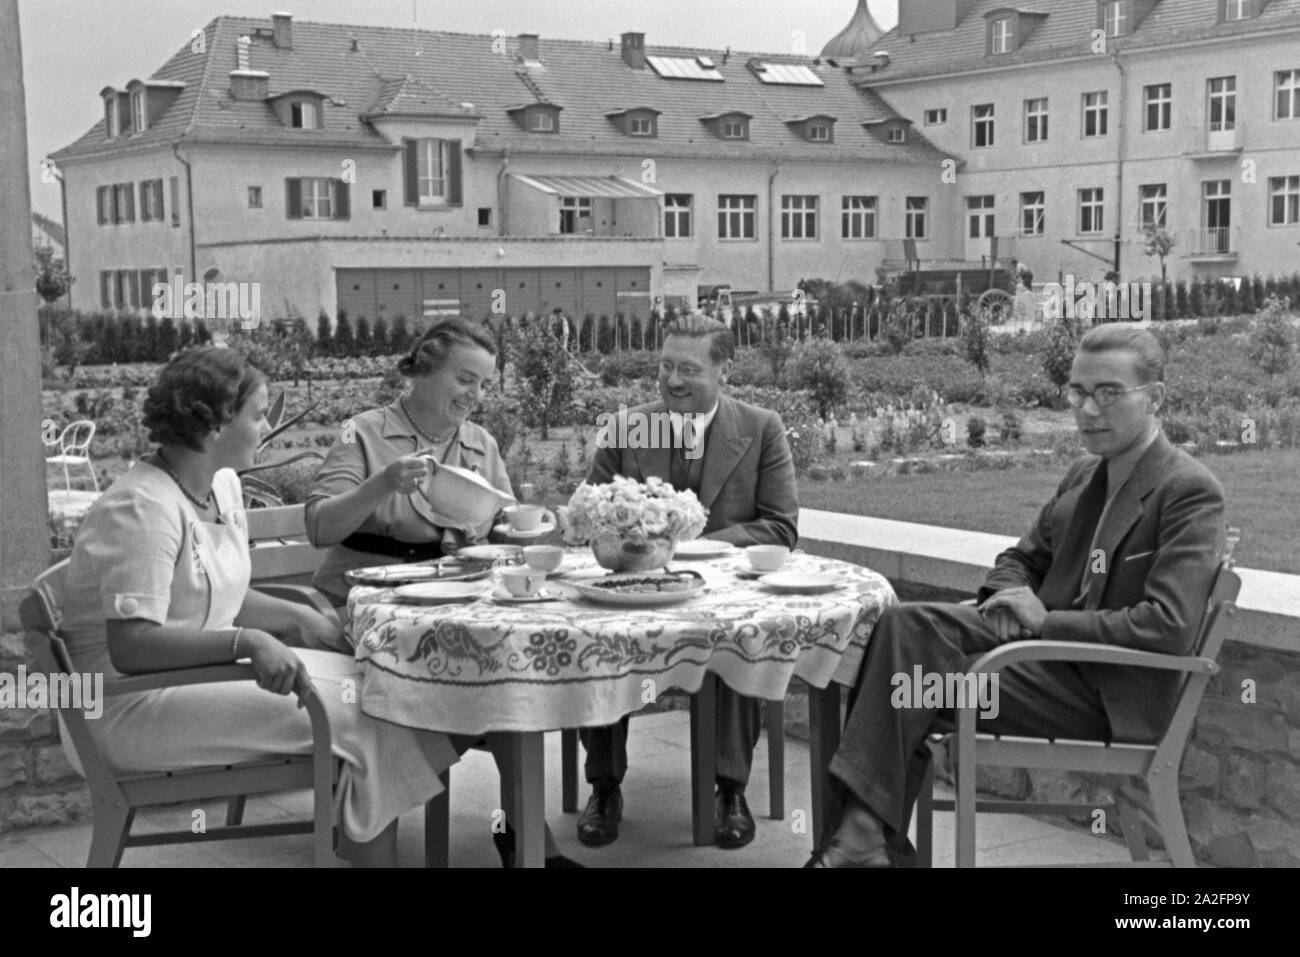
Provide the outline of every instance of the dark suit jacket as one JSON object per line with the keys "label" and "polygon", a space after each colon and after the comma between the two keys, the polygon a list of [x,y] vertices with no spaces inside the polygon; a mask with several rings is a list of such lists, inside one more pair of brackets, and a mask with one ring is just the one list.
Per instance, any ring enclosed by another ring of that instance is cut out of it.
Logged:
{"label": "dark suit jacket", "polygon": [[[707,434],[699,498],[709,514],[703,536],[743,547],[756,544],[796,545],[798,506],[793,462],[782,421],[777,413],[722,396]],[[640,482],[653,475],[669,482],[671,448],[631,449],[609,447],[598,449],[586,482],[603,485],[619,474]],[[665,413],[667,407],[659,401],[619,413]],[[628,435],[628,429],[622,428],[613,435]]]}
{"label": "dark suit jacket", "polygon": [[[1224,549],[1224,496],[1219,482],[1202,464],[1169,443],[1161,433],[1143,456],[1110,505],[1097,537],[1097,546],[1106,564],[1103,574],[1093,574],[1083,608],[1073,608],[1079,584],[1042,587],[1054,560],[1091,549],[1092,541],[1065,541],[1074,506],[1095,469],[1105,465],[1099,457],[1089,457],[1074,464],[1030,531],[1013,547],[1000,555],[980,591],[980,601],[1003,588],[1028,585],[1048,609],[1042,639],[1102,643],[1168,654],[1188,654],[1202,620],[1212,582]],[[1158,736],[1169,718],[1182,679],[1179,675],[1121,666],[1083,666],[1100,690],[1115,740],[1148,742]]]}

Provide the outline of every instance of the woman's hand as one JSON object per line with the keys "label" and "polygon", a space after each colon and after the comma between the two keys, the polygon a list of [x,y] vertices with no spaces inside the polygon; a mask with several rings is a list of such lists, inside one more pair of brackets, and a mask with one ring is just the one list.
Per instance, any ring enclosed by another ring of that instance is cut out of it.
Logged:
{"label": "woman's hand", "polygon": [[311,608],[301,607],[297,630],[298,638],[305,648],[345,653],[350,654],[352,650],[347,641],[341,623],[336,615],[328,616]]}
{"label": "woman's hand", "polygon": [[292,692],[297,695],[299,707],[304,707],[308,698],[313,692],[311,681],[305,666],[296,654],[272,635],[264,631],[253,629],[245,629],[240,640],[240,651],[246,651],[257,674],[257,683],[259,687],[279,695],[286,695]]}
{"label": "woman's hand", "polygon": [[421,486],[427,477],[435,472],[437,467],[436,461],[426,456],[410,455],[397,460],[385,468],[381,474],[387,486],[393,494],[412,494]]}

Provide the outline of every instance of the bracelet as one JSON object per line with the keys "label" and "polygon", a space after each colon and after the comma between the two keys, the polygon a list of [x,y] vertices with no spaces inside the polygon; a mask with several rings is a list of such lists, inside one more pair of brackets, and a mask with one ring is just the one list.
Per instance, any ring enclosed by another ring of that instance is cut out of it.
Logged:
{"label": "bracelet", "polygon": [[232,640],[231,651],[233,661],[239,661],[238,647],[238,643],[244,629],[243,627],[237,627]]}

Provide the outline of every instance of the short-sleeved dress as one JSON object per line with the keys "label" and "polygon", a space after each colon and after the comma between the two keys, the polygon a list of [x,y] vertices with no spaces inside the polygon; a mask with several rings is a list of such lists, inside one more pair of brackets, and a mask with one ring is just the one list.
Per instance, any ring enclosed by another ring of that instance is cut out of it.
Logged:
{"label": "short-sleeved dress", "polygon": [[[399,401],[358,414],[346,423],[318,471],[305,504],[305,518],[309,539],[319,541],[319,504],[351,490],[402,457],[418,453],[431,453],[444,463],[477,470],[496,488],[513,496],[511,484],[495,439],[483,428],[472,422],[463,422],[449,442],[435,447],[421,438]],[[485,541],[492,528],[492,519],[472,526],[440,514],[421,494],[389,496],[355,531],[412,543],[439,542],[445,549]],[[339,603],[346,601],[349,588],[344,576],[347,571],[362,567],[395,563],[402,559],[354,550],[342,544],[331,546],[313,579],[313,585]]]}
{"label": "short-sleeved dress", "polygon": [[[167,625],[203,630],[232,628],[251,580],[246,524],[238,475],[229,469],[218,472],[212,484],[221,519],[205,523],[165,472],[143,461],[118,480],[98,500],[80,525],[66,577],[63,628],[76,667],[116,677],[108,652],[105,620],[139,618]],[[121,772],[170,770],[252,760],[271,754],[311,753],[310,720],[293,695],[279,696],[248,682],[169,688],[107,699],[101,717],[87,723],[108,762]],[[370,717],[360,710],[361,669],[350,657],[295,647],[329,716],[334,753],[344,761],[336,795],[335,817],[354,842],[373,840],[391,821],[442,791],[438,774],[457,760],[457,753],[445,735],[403,727]],[[68,742],[69,757],[78,769],[81,765]]]}

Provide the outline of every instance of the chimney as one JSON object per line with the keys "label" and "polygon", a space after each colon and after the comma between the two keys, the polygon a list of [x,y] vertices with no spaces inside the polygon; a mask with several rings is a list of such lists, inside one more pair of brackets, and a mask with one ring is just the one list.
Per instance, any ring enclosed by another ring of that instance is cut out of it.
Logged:
{"label": "chimney", "polygon": [[272,14],[273,30],[273,41],[276,48],[286,50],[292,49],[292,14],[283,12]]}
{"label": "chimney", "polygon": [[240,71],[249,71],[251,68],[251,54],[252,38],[246,35],[238,38],[237,43],[237,69]]}
{"label": "chimney", "polygon": [[644,33],[635,32],[621,33],[622,55],[623,60],[631,69],[644,70],[646,65],[644,43]]}
{"label": "chimney", "polygon": [[519,54],[524,61],[531,62],[540,62],[539,49],[539,34],[521,34],[518,36],[519,50]]}
{"label": "chimney", "polygon": [[264,71],[238,69],[230,73],[230,94],[235,100],[254,101],[265,101],[269,95],[269,74]]}

